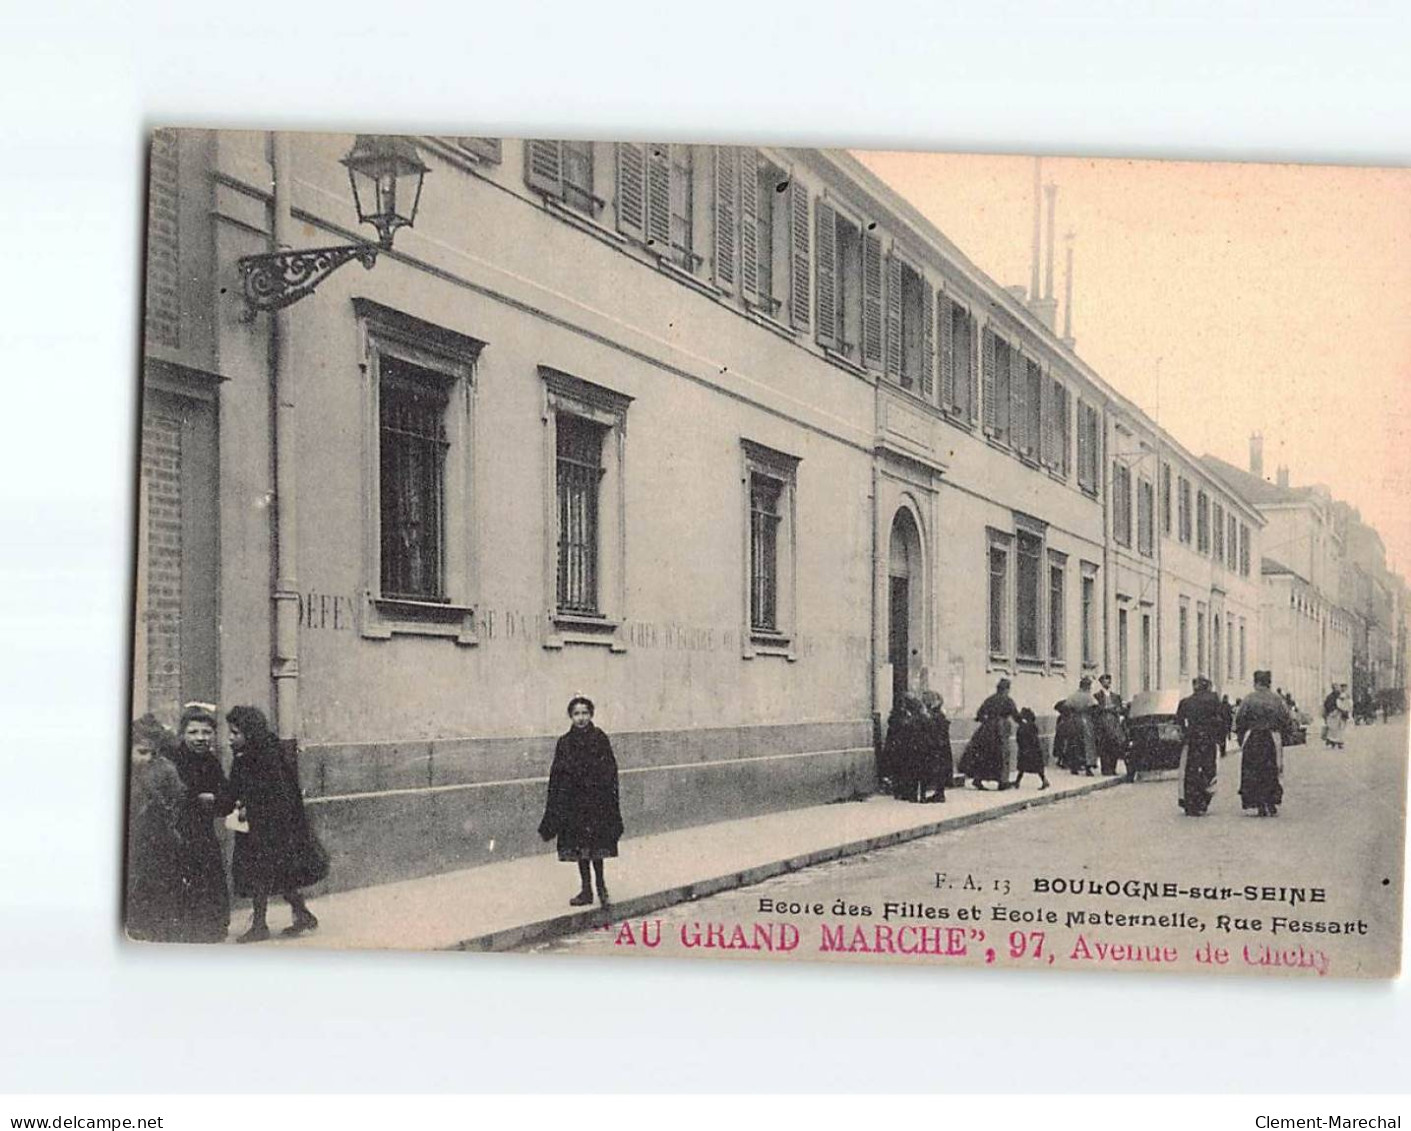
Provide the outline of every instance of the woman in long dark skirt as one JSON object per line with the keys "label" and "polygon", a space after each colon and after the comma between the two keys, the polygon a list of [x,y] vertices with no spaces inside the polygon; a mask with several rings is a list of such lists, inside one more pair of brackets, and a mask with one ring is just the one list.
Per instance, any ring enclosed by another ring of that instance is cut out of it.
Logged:
{"label": "woman in long dark skirt", "polygon": [[181,829],[187,794],[175,767],[164,753],[174,745],[174,737],[149,713],[133,723],[130,735],[130,775],[125,923],[130,938],[146,941],[180,941],[186,904],[185,855]]}
{"label": "woman in long dark skirt", "polygon": [[1269,690],[1272,675],[1266,671],[1255,671],[1254,677],[1255,688],[1243,701],[1236,717],[1237,736],[1242,749],[1240,791],[1242,808],[1257,810],[1259,817],[1276,817],[1283,800],[1281,776],[1282,737],[1292,726],[1292,716],[1285,702]]}
{"label": "woman in long dark skirt", "polygon": [[233,757],[229,786],[237,802],[237,812],[246,829],[237,833],[231,868],[235,894],[252,898],[252,925],[236,942],[251,943],[268,939],[267,910],[269,895],[280,894],[293,910],[292,924],[281,933],[293,936],[316,928],[319,924],[299,890],[325,878],[328,868],[327,855],[309,827],[295,768],[283,753],[262,711],[252,706],[237,706],[226,715]]}
{"label": "woman in long dark skirt", "polygon": [[618,843],[624,831],[620,808],[618,769],[608,736],[594,725],[594,703],[580,694],[568,702],[570,728],[557,742],[549,779],[545,811],[538,830],[543,840],[556,839],[559,860],[578,864],[581,891],[569,901],[571,906],[587,906],[593,902],[590,865],[601,905],[610,902],[604,874],[604,859],[618,855]]}
{"label": "woman in long dark skirt", "polygon": [[1012,787],[1017,788],[1026,773],[1038,775],[1040,781],[1040,791],[1047,789],[1050,784],[1046,777],[1045,762],[1036,717],[1030,708],[1026,707],[1020,710],[1016,738],[1018,752],[1017,763],[1017,774]]}
{"label": "woman in long dark skirt", "polygon": [[1009,788],[1004,769],[1005,755],[1013,724],[1018,718],[1018,710],[1009,694],[1010,685],[1009,679],[999,679],[995,693],[982,702],[975,716],[980,726],[971,738],[962,759],[962,770],[975,788],[983,790],[985,781],[995,781],[999,790]]}
{"label": "woman in long dark skirt", "polygon": [[180,718],[177,744],[168,753],[186,792],[179,827],[184,856],[183,871],[186,895],[177,936],[180,941],[209,943],[225,941],[230,923],[230,897],[226,877],[224,856],[213,823],[233,810],[233,800],[216,750],[215,737],[216,718],[214,705],[188,702]]}

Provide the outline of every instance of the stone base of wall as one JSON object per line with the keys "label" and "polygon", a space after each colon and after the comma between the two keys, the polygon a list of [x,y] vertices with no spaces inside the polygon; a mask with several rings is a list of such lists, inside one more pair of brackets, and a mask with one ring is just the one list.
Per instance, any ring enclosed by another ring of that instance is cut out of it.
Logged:
{"label": "stone base of wall", "polygon": [[[320,890],[341,890],[438,873],[554,849],[537,837],[556,736],[305,747],[298,756],[309,814],[331,857],[330,876]],[[869,720],[840,722],[611,734],[619,769],[623,817],[628,837],[844,799],[875,788],[875,764]]]}

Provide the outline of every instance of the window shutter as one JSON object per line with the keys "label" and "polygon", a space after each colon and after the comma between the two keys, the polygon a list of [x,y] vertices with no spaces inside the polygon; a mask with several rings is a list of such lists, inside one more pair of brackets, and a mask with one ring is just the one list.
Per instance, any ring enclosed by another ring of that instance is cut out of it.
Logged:
{"label": "window shutter", "polygon": [[1058,465],[1061,473],[1066,480],[1070,472],[1071,448],[1071,396],[1066,386],[1060,385],[1057,391],[1059,395],[1059,450]]}
{"label": "window shutter", "polygon": [[952,302],[943,294],[937,297],[937,323],[940,359],[940,389],[942,406],[949,408],[956,404],[956,386],[955,382],[953,318]]}
{"label": "window shutter", "polygon": [[789,196],[791,227],[791,258],[790,313],[792,326],[798,330],[807,330],[810,320],[810,287],[811,281],[810,258],[809,203],[807,187],[796,178],[791,177],[788,190]]}
{"label": "window shutter", "polygon": [[935,312],[934,290],[923,278],[922,283],[923,306],[922,311],[922,340],[920,390],[921,395],[929,401],[933,401],[935,394],[934,380],[935,366],[934,346]]}
{"label": "window shutter", "polygon": [[837,348],[836,235],[836,215],[834,209],[820,199],[816,206],[816,241],[817,269],[816,295],[817,317],[816,339],[819,345],[832,348]]}
{"label": "window shutter", "polygon": [[1041,372],[1040,380],[1041,400],[1040,411],[1041,443],[1040,458],[1043,465],[1051,468],[1055,461],[1055,411],[1053,381],[1049,375]]}
{"label": "window shutter", "polygon": [[562,167],[560,142],[556,140],[532,140],[527,142],[527,152],[525,168],[526,182],[532,188],[556,195],[562,195]]}
{"label": "window shutter", "polygon": [[646,217],[646,228],[647,242],[665,253],[669,251],[671,244],[671,195],[670,191],[671,163],[670,145],[665,143],[652,143],[647,154]]}
{"label": "window shutter", "polygon": [[[740,149],[740,247],[741,255],[740,276],[742,292],[746,299],[758,303],[758,213],[759,209],[758,188],[758,154],[753,148]],[[770,249],[764,249],[767,255]]]}
{"label": "window shutter", "polygon": [[862,237],[863,249],[863,363],[880,367],[883,360],[883,274],[881,240],[870,232],[864,232]]}
{"label": "window shutter", "polygon": [[902,318],[902,264],[893,254],[887,257],[886,306],[886,375],[895,381],[900,381],[902,365],[902,342],[901,338]]}
{"label": "window shutter", "polygon": [[996,359],[995,338],[991,329],[987,325],[982,332],[983,417],[985,430],[993,435],[997,430],[998,424],[998,415],[996,409]]}
{"label": "window shutter", "polygon": [[621,232],[645,239],[645,159],[644,148],[641,144],[618,142],[616,146],[617,208],[617,226]]}
{"label": "window shutter", "polygon": [[962,311],[962,322],[965,328],[965,346],[969,388],[969,418],[971,423],[978,422],[980,415],[980,388],[979,342],[976,332],[976,322],[973,314],[967,311]]}
{"label": "window shutter", "polygon": [[737,148],[718,146],[713,148],[714,220],[713,268],[716,286],[725,291],[733,291],[736,279],[735,255],[736,251],[737,195],[739,161]]}
{"label": "window shutter", "polygon": [[1027,397],[1026,362],[1023,354],[1017,346],[1012,346],[1009,355],[1010,390],[1011,400],[1010,422],[1011,444],[1019,452],[1032,452],[1032,438],[1028,433],[1026,406]]}
{"label": "window shutter", "polygon": [[1091,487],[1090,469],[1092,457],[1091,438],[1088,426],[1087,407],[1081,399],[1077,402],[1078,424],[1078,481],[1080,486]]}
{"label": "window shutter", "polygon": [[461,148],[472,154],[484,162],[498,164],[501,160],[501,139],[494,138],[457,137],[457,141]]}

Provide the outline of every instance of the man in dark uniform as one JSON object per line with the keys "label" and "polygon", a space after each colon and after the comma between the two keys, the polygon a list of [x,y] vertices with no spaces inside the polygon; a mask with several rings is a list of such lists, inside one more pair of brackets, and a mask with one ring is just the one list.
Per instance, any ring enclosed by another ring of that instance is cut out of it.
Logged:
{"label": "man in dark uniform", "polygon": [[1217,763],[1217,754],[1223,735],[1227,733],[1226,706],[1214,693],[1209,678],[1201,676],[1194,679],[1192,694],[1182,699],[1178,706],[1176,718],[1182,728],[1186,745],[1182,760],[1183,770],[1178,803],[1188,816],[1199,816],[1206,812],[1213,797]]}

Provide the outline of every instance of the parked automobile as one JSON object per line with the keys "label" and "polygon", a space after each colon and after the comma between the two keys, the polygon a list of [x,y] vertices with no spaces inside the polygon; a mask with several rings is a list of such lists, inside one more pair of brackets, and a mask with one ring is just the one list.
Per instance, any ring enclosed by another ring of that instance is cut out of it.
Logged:
{"label": "parked automobile", "polygon": [[1126,724],[1128,739],[1126,755],[1127,781],[1134,781],[1138,772],[1179,768],[1185,736],[1175,716],[1183,693],[1178,689],[1161,689],[1140,692],[1133,696],[1128,709]]}

